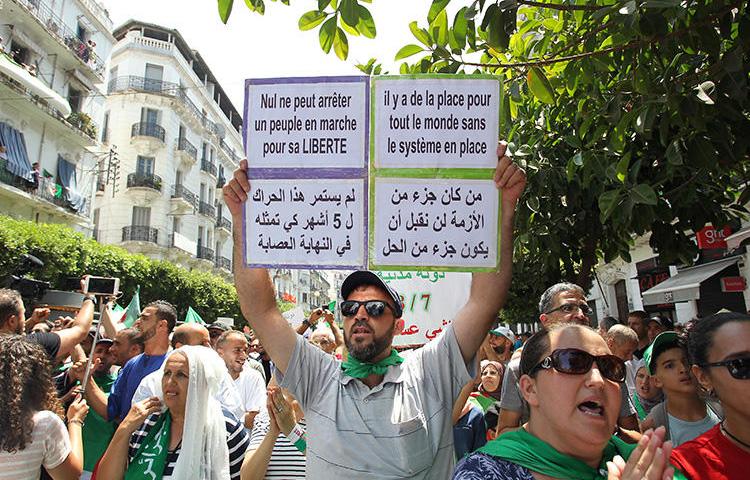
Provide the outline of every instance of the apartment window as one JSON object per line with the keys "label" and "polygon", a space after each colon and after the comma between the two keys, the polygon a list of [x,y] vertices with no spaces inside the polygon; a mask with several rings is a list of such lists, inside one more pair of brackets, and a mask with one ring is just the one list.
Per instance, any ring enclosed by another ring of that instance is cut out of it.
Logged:
{"label": "apartment window", "polygon": [[100,212],[100,208],[96,208],[93,212],[93,220],[94,228],[93,235],[95,240],[99,241],[99,230]]}
{"label": "apartment window", "polygon": [[204,227],[200,226],[198,228],[198,236],[197,243],[199,248],[203,245]]}
{"label": "apartment window", "polygon": [[89,38],[90,34],[86,29],[81,23],[77,23],[77,35],[79,39],[80,40],[85,43]]}
{"label": "apartment window", "polygon": [[183,173],[181,170],[177,170],[176,172],[175,179],[175,184],[178,185],[182,185],[183,181]]}
{"label": "apartment window", "polygon": [[155,159],[154,157],[139,156],[137,158],[137,166],[136,173],[141,176],[153,175],[154,171],[154,167]]}
{"label": "apartment window", "polygon": [[210,162],[213,163],[214,163],[215,153],[215,151],[213,147],[209,147],[210,158]]}
{"label": "apartment window", "polygon": [[132,213],[132,226],[150,226],[150,219],[151,207],[140,207],[134,206]]}
{"label": "apartment window", "polygon": [[163,71],[163,67],[159,65],[151,64],[147,63],[145,67],[145,75],[144,73],[145,80],[144,85],[144,89],[148,91],[154,91],[158,92],[162,90]]}
{"label": "apartment window", "polygon": [[201,202],[205,202],[206,200],[206,184],[201,182],[199,196]]}
{"label": "apartment window", "polygon": [[208,145],[206,142],[202,142],[202,155],[201,160],[203,161],[207,159]]}
{"label": "apartment window", "polygon": [[82,92],[71,87],[70,87],[68,91],[68,102],[70,105],[72,112],[80,112],[82,99]]}
{"label": "apartment window", "polygon": [[180,233],[181,225],[181,220],[179,217],[175,216],[174,218],[173,216],[173,232],[176,233]]}
{"label": "apartment window", "polygon": [[158,123],[159,111],[157,110],[143,107],[141,110],[141,123],[156,124]]}
{"label": "apartment window", "polygon": [[101,136],[100,140],[103,144],[108,142],[108,128],[110,113],[108,110],[104,115],[102,127],[101,132]]}
{"label": "apartment window", "polygon": [[13,40],[10,47],[11,55],[14,61],[19,64],[31,64],[31,54],[29,49]]}
{"label": "apartment window", "polygon": [[178,132],[178,139],[183,139],[186,137],[185,132],[186,134],[185,126],[182,124],[180,124]]}
{"label": "apartment window", "polygon": [[110,69],[109,74],[110,81],[113,79],[117,78],[118,72],[118,68],[119,67],[115,66]]}

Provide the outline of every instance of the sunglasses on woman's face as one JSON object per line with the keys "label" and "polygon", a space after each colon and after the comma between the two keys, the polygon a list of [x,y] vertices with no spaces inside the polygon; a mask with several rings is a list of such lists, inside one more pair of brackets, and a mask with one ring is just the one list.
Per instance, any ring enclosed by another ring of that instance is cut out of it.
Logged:
{"label": "sunglasses on woman's face", "polygon": [[704,364],[699,366],[704,368],[709,367],[726,367],[732,377],[736,379],[745,380],[750,379],[750,357],[743,357],[717,362]]}
{"label": "sunglasses on woman's face", "polygon": [[614,382],[621,383],[625,381],[626,369],[624,361],[615,355],[593,355],[585,351],[573,348],[555,350],[530,371],[528,375],[532,375],[542,369],[548,369],[552,368],[557,371],[562,373],[574,375],[580,375],[588,373],[591,369],[595,361],[598,369],[603,377]]}
{"label": "sunglasses on woman's face", "polygon": [[383,315],[386,308],[390,308],[395,313],[393,307],[384,301],[376,300],[370,300],[366,301],[347,301],[341,302],[340,307],[341,314],[346,317],[355,316],[361,306],[364,305],[368,315],[374,318]]}

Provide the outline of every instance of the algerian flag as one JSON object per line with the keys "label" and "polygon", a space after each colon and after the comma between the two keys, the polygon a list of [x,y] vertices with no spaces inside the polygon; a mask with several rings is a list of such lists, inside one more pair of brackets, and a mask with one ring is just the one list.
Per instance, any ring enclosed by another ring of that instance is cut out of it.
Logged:
{"label": "algerian flag", "polygon": [[127,328],[131,328],[140,315],[140,305],[139,294],[140,286],[137,286],[136,291],[131,300],[120,319],[120,323],[123,323]]}
{"label": "algerian flag", "polygon": [[206,325],[206,324],[196,311],[194,311],[191,306],[189,306],[184,322],[185,323],[197,323],[202,325]]}

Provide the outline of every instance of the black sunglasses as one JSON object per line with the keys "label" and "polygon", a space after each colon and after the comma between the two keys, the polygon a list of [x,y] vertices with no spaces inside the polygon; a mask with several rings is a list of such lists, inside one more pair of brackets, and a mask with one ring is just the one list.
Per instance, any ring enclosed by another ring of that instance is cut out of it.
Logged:
{"label": "black sunglasses", "polygon": [[583,314],[587,316],[592,313],[592,309],[585,303],[566,303],[544,313],[546,314],[550,314],[557,311],[561,311],[566,314],[570,314],[575,312],[576,310],[580,310]]}
{"label": "black sunglasses", "polygon": [[742,358],[738,358],[726,360],[720,362],[708,363],[700,365],[699,366],[704,368],[709,367],[718,367],[725,366],[733,378],[744,380],[750,379],[750,357],[744,357]]}
{"label": "black sunglasses", "polygon": [[394,308],[386,302],[378,300],[358,301],[341,301],[340,310],[342,315],[348,317],[355,316],[359,309],[363,304],[368,315],[372,317],[378,317],[384,314],[386,308],[389,308],[395,314]]}
{"label": "black sunglasses", "polygon": [[625,381],[626,373],[626,369],[624,361],[615,355],[593,355],[585,351],[573,348],[554,350],[549,356],[545,358],[528,373],[532,377],[538,370],[554,368],[556,371],[567,374],[579,375],[588,373],[591,369],[594,362],[596,362],[598,368],[603,377],[615,382],[620,383]]}

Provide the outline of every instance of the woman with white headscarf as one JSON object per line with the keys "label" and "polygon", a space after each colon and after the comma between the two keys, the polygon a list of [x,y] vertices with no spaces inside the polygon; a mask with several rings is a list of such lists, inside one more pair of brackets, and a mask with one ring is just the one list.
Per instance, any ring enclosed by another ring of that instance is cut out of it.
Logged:
{"label": "woman with white headscarf", "polygon": [[118,429],[100,463],[96,476],[102,479],[138,479],[159,480],[182,479],[209,480],[239,479],[243,457],[248,444],[247,433],[228,411],[222,409],[214,397],[225,371],[225,365],[213,350],[200,346],[184,346],[171,352],[164,365],[162,382],[163,400],[155,397],[134,404]]}

